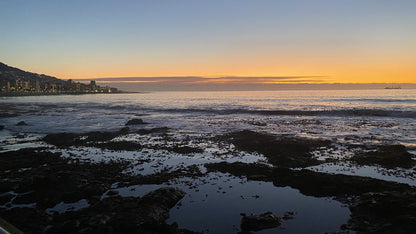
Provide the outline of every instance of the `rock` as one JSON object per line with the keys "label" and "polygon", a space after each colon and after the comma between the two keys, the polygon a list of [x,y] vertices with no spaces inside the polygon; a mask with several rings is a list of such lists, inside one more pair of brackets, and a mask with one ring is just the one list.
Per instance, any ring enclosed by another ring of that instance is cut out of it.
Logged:
{"label": "rock", "polygon": [[125,126],[132,125],[136,125],[149,124],[145,122],[141,119],[132,119],[128,121],[125,125]]}
{"label": "rock", "polygon": [[326,140],[297,138],[278,138],[273,135],[265,133],[261,133],[248,130],[241,131],[235,132],[218,137],[233,144],[241,150],[260,153],[267,157],[269,162],[277,166],[284,167],[304,167],[321,164],[320,162],[312,157],[311,151],[317,148],[325,146],[330,146],[331,142]]}
{"label": "rock", "polygon": [[285,212],[284,217],[283,215],[283,220],[289,220],[294,218],[294,212]]}
{"label": "rock", "polygon": [[204,150],[196,147],[182,146],[175,146],[171,148],[168,148],[168,150],[170,150],[176,153],[183,154],[200,153],[204,152]]}
{"label": "rock", "polygon": [[36,202],[36,198],[34,197],[33,193],[24,193],[26,194],[17,195],[13,200],[13,204],[27,204],[34,203]]}
{"label": "rock", "polygon": [[178,188],[166,187],[162,188],[160,188],[147,194],[142,197],[141,202],[144,203],[153,203],[158,205],[159,206],[163,206],[170,209],[171,208],[180,200],[184,197],[186,193]]}
{"label": "rock", "polygon": [[163,134],[167,133],[170,129],[167,127],[162,127],[158,128],[144,129],[139,129],[137,132],[137,133],[142,135],[149,134],[154,134],[152,133],[159,134]]}
{"label": "rock", "polygon": [[265,175],[260,181],[272,181],[275,186],[280,187],[284,187],[289,186],[298,190],[303,194],[308,196],[323,197],[328,197],[333,196],[340,197],[344,197],[360,195],[367,192],[398,191],[408,191],[413,190],[411,186],[404,184],[365,177],[337,174],[330,174],[312,171],[304,169],[300,170],[294,170],[287,168],[280,168],[276,167],[272,168],[265,165],[251,163],[253,164],[247,164],[238,162],[232,163],[221,162],[221,163],[204,164],[208,171],[208,172],[217,171],[225,173],[230,173],[237,176],[245,176],[248,178],[253,178],[252,175]]}
{"label": "rock", "polygon": [[121,135],[129,134],[129,127],[125,127],[115,132],[98,132],[98,131],[83,133],[65,133],[49,134],[42,139],[46,143],[61,147],[78,146],[89,146],[110,149],[121,149],[124,147],[131,149],[134,144],[134,150],[137,150],[140,145],[136,143],[128,142],[129,143],[121,142],[107,142]]}
{"label": "rock", "polygon": [[4,125],[0,125],[0,130],[3,130],[5,126]]}
{"label": "rock", "polygon": [[116,190],[109,190],[107,193],[108,196],[112,196],[117,195],[120,193]]}
{"label": "rock", "polygon": [[16,126],[24,126],[29,125],[23,121],[21,121],[17,123]]}
{"label": "rock", "polygon": [[416,221],[416,191],[406,192],[386,191],[384,192],[375,192],[365,193],[350,206],[351,213],[351,217],[347,224],[346,228],[354,230],[363,233],[415,233]]}
{"label": "rock", "polygon": [[169,216],[169,210],[186,194],[182,190],[175,188],[166,188],[158,189],[147,194],[140,198],[115,196],[107,197],[100,201],[98,206],[91,206],[75,212],[67,212],[54,217],[52,225],[51,233],[142,233],[191,233],[193,232],[180,231],[176,224],[168,225],[164,222]]}
{"label": "rock", "polygon": [[415,165],[415,161],[413,159],[413,155],[407,151],[405,146],[401,145],[391,145],[387,146],[383,146],[374,151],[366,152],[362,152],[355,155],[351,160],[356,162],[361,165],[372,165],[376,164],[388,168],[393,168],[398,167],[407,168],[407,169],[411,168]]}
{"label": "rock", "polygon": [[0,206],[4,205],[9,202],[11,201],[11,199],[15,197],[15,196],[9,193],[5,194],[2,194],[0,197]]}
{"label": "rock", "polygon": [[277,227],[281,225],[281,218],[277,217],[277,216],[270,212],[266,212],[266,213],[258,215],[255,215],[243,216],[241,222],[241,227],[242,231],[259,231],[265,229],[273,228]]}

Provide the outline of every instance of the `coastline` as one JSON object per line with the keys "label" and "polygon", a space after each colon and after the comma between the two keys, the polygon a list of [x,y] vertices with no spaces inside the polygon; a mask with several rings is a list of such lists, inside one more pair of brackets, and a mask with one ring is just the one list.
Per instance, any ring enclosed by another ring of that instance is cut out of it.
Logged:
{"label": "coastline", "polygon": [[84,95],[93,94],[91,95],[100,94],[130,94],[145,93],[143,92],[127,92],[121,91],[123,92],[71,92],[51,93],[46,93],[32,92],[34,93],[28,92],[18,92],[20,93],[12,92],[4,93],[6,92],[0,92],[0,97],[11,97],[30,96],[50,96],[69,95]]}

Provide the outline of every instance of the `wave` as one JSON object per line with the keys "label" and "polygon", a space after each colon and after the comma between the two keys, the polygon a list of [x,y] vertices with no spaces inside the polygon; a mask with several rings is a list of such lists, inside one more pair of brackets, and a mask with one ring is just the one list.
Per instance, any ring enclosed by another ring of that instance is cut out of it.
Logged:
{"label": "wave", "polygon": [[400,103],[400,104],[404,103],[409,104],[407,103],[414,104],[416,103],[416,99],[333,99],[328,101],[343,102],[353,102],[376,103]]}
{"label": "wave", "polygon": [[330,110],[258,110],[236,109],[210,109],[188,108],[183,109],[177,108],[179,109],[152,109],[152,111],[162,112],[181,113],[197,113],[225,115],[238,114],[255,114],[259,115],[282,116],[324,116],[349,117],[359,116],[366,117],[364,116],[375,117],[385,117],[408,118],[416,118],[416,111],[398,111],[394,110],[372,109],[352,109]]}

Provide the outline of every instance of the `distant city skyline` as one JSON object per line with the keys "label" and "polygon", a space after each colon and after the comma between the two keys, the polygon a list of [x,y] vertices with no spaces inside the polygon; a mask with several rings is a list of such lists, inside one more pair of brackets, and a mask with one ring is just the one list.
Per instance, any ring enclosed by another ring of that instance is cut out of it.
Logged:
{"label": "distant city skyline", "polygon": [[[5,0],[0,2],[0,61],[14,67],[33,72],[55,76],[62,79],[95,79],[101,82],[125,83],[160,84],[176,86],[187,83],[177,77],[204,77],[191,80],[201,85],[259,85],[268,85],[292,83],[416,83],[416,1],[408,0],[391,1],[383,0],[358,0],[276,1],[268,0],[252,1],[248,0],[212,1],[185,0],[171,1],[80,1],[41,1]],[[130,80],[124,77],[156,77],[143,80]],[[122,77],[112,81],[98,78]],[[172,79],[161,82],[160,77]]]}

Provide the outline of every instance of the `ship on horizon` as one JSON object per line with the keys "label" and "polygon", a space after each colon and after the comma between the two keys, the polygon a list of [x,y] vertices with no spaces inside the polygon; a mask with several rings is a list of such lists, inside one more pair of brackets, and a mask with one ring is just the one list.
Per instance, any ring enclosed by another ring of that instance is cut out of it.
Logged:
{"label": "ship on horizon", "polygon": [[387,87],[383,88],[385,89],[401,89],[401,87],[399,86],[389,86]]}

